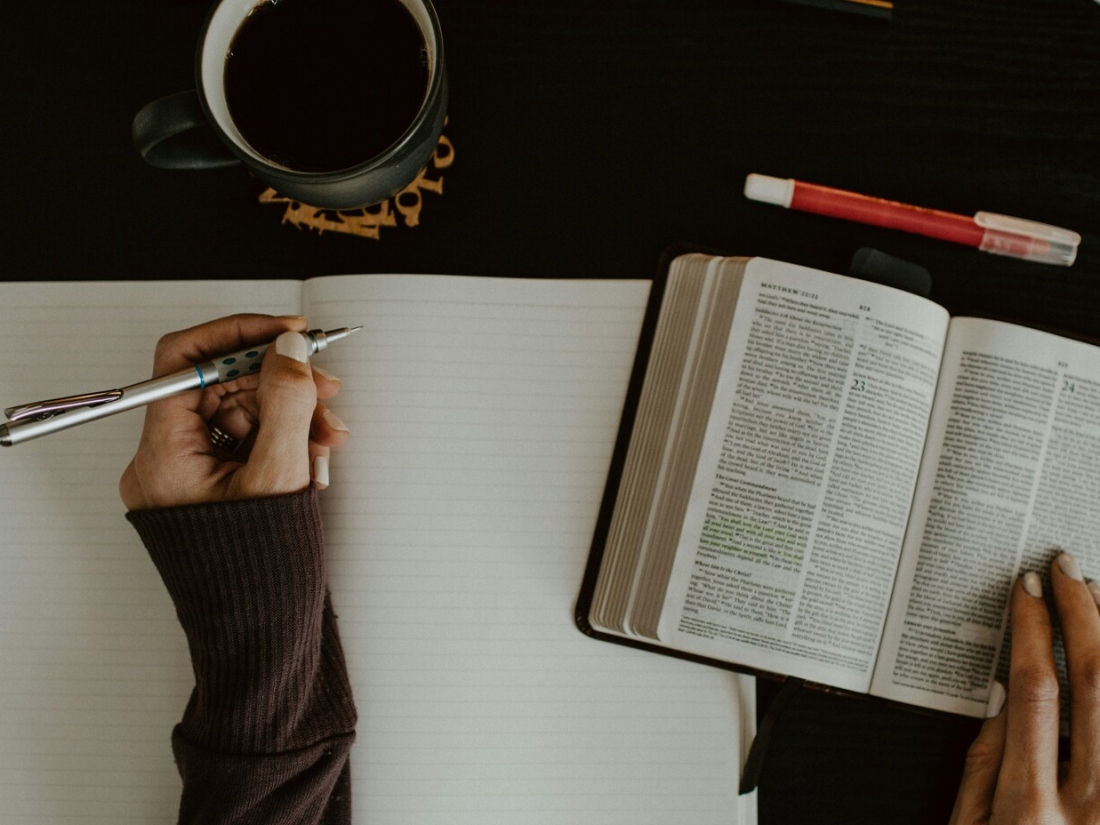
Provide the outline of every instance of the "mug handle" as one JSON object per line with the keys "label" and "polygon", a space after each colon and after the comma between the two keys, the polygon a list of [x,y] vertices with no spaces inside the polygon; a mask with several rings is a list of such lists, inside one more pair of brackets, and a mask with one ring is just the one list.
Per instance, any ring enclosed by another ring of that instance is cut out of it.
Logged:
{"label": "mug handle", "polygon": [[218,138],[206,119],[195,90],[188,90],[154,101],[140,110],[134,119],[132,129],[133,142],[144,160],[152,166],[167,169],[207,169],[224,167],[236,164],[239,160]]}

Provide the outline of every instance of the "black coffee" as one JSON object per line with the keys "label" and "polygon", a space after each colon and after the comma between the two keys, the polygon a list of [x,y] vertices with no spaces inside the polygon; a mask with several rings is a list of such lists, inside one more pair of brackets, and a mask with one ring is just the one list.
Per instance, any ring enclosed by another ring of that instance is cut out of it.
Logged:
{"label": "black coffee", "polygon": [[393,144],[412,122],[426,95],[429,56],[420,30],[407,8],[398,0],[268,0],[257,7],[238,29],[226,59],[225,93],[231,116],[245,139],[261,155],[291,169],[308,172],[327,172],[350,168],[376,156]]}

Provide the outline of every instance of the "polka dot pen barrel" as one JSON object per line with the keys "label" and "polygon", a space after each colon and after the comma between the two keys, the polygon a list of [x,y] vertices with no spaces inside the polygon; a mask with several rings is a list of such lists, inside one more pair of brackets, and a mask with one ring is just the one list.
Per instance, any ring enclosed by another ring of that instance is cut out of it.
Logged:
{"label": "polka dot pen barrel", "polygon": [[[184,392],[234,380],[258,372],[270,342],[209,360],[169,375],[115,389],[63,397],[7,408],[5,412],[8,422],[0,425],[0,446],[8,447],[55,432],[142,406]],[[302,333],[307,342],[309,354],[314,355],[363,327],[324,330],[317,329]]]}

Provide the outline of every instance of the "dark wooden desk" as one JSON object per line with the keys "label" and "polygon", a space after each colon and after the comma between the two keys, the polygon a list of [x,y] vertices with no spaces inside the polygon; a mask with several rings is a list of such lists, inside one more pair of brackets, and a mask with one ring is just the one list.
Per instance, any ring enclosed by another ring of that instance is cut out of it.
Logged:
{"label": "dark wooden desk", "polygon": [[[420,226],[384,231],[378,241],[295,229],[280,223],[281,209],[256,203],[260,187],[240,172],[170,173],[143,166],[129,143],[130,120],[145,101],[192,86],[193,52],[207,0],[55,1],[9,4],[0,33],[0,181],[0,278],[7,280],[247,277],[295,277],[344,272],[409,271],[530,276],[647,277],[662,248],[685,241],[747,255],[765,255],[845,272],[854,249],[869,245],[922,264],[934,274],[934,297],[954,313],[993,313],[1089,335],[1100,332],[1100,6],[1090,0],[901,0],[893,21],[886,23],[761,0],[647,0],[481,3],[439,0],[452,88],[448,134],[456,149],[442,195],[426,195]],[[946,818],[972,723],[939,716],[927,717],[877,704],[812,693],[797,699],[779,727],[762,783],[762,823],[935,822]],[[963,213],[986,209],[1073,228],[1085,236],[1077,265],[1068,270],[1001,259],[949,244],[747,203],[740,192],[749,171],[788,176]]]}

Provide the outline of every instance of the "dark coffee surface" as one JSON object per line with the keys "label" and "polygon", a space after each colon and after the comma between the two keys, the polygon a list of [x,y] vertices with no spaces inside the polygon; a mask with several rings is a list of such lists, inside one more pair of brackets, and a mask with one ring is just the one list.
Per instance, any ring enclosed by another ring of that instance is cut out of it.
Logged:
{"label": "dark coffee surface", "polygon": [[422,34],[410,13],[399,0],[269,0],[254,11],[237,32],[226,62],[225,92],[231,114],[244,137],[257,152],[279,164],[298,171],[327,172],[353,167],[381,153],[398,139],[415,117],[427,90],[428,60]]}

